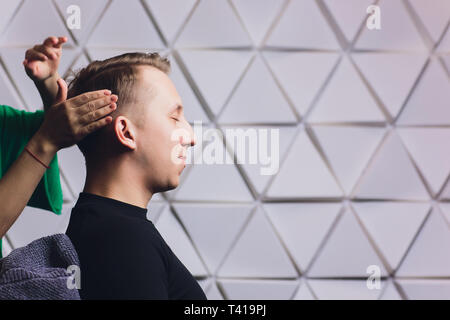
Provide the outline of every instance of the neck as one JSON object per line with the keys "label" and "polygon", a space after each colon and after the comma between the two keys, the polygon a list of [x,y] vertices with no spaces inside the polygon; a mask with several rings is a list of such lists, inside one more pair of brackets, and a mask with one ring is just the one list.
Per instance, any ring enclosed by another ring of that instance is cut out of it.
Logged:
{"label": "neck", "polygon": [[153,193],[149,191],[142,178],[142,172],[138,172],[137,167],[132,165],[132,161],[125,159],[110,159],[107,162],[100,165],[91,165],[87,166],[87,176],[83,192],[94,194],[105,197],[110,198],[137,206],[138,206],[146,209]]}

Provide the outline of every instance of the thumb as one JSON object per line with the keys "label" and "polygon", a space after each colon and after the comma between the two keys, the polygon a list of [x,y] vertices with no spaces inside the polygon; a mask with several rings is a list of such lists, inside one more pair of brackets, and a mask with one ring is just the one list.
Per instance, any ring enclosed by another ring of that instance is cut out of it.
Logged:
{"label": "thumb", "polygon": [[65,101],[67,98],[67,94],[68,90],[67,83],[61,78],[60,77],[57,81],[58,86],[58,90],[55,101],[55,104],[58,103]]}

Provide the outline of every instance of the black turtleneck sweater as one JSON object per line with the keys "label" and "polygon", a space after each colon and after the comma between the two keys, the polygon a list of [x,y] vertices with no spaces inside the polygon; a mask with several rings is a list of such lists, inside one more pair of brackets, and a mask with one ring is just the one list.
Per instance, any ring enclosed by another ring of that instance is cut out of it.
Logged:
{"label": "black turtleneck sweater", "polygon": [[81,275],[81,287],[79,291],[81,299],[154,299],[177,300],[207,300],[206,296],[196,280],[172,251],[151,221],[146,218],[147,209],[116,200],[88,193],[81,192],[77,202],[71,213],[70,221],[66,233],[71,240],[79,256]]}

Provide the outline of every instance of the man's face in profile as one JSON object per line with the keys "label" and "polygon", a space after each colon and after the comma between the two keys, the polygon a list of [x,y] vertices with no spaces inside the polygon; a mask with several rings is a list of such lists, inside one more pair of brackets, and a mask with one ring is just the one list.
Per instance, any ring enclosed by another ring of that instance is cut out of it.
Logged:
{"label": "man's face in profile", "polygon": [[[141,125],[137,126],[136,149],[136,154],[139,164],[142,164],[143,174],[148,182],[148,188],[156,193],[173,189],[179,185],[179,177],[185,166],[185,160],[178,157],[187,155],[187,147],[195,145],[193,129],[185,119],[181,99],[173,83],[166,73],[149,66],[139,66],[135,90],[137,105],[142,117]],[[173,134],[183,132],[185,137]]]}

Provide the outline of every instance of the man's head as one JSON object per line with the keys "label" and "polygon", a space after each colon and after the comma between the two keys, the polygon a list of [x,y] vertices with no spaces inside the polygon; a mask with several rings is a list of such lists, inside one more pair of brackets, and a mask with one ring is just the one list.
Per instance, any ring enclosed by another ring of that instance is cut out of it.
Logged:
{"label": "man's head", "polygon": [[149,54],[143,53],[128,53],[101,61],[94,61],[78,73],[69,85],[68,98],[73,97],[86,92],[103,89],[108,89],[118,96],[117,108],[111,115],[113,119],[112,123],[88,136],[77,144],[85,157],[88,170],[91,166],[97,170],[107,161],[126,161],[144,180],[148,189],[153,193],[172,189],[178,186],[179,176],[185,165],[183,160],[178,156],[186,156],[186,148],[195,144],[192,128],[186,120],[183,113],[182,101],[174,85],[168,76],[170,69],[170,62],[156,53]]}

